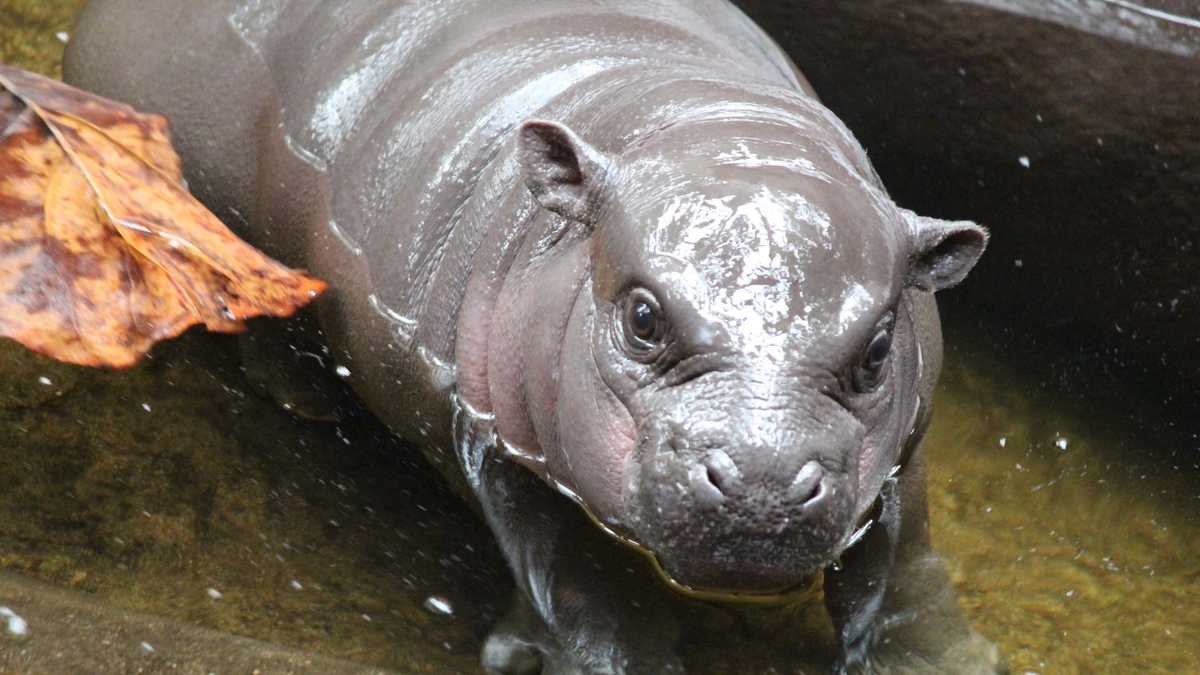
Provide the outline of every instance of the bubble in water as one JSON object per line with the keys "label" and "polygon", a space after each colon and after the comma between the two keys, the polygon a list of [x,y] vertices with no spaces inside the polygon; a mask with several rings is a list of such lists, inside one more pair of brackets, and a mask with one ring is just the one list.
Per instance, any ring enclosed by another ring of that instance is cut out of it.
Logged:
{"label": "bubble in water", "polygon": [[1031,167],[1031,159],[1027,156],[1021,156],[1017,159],[1021,166],[1027,169]]}
{"label": "bubble in water", "polygon": [[7,630],[11,635],[18,636],[25,636],[28,632],[28,625],[24,619],[7,607],[0,606],[0,617],[7,619],[6,624]]}
{"label": "bubble in water", "polygon": [[452,616],[454,612],[453,607],[447,599],[441,596],[434,595],[428,597],[422,606],[428,611],[435,614],[446,616]]}
{"label": "bubble in water", "polygon": [[289,584],[291,588],[297,591],[303,590],[303,586],[300,582],[296,580],[292,580]]}
{"label": "bubble in water", "polygon": [[213,600],[218,600],[223,597],[222,593],[214,588],[210,588],[206,590],[206,594]]}
{"label": "bubble in water", "polygon": [[1064,437],[1058,437],[1055,441],[1055,446],[1061,450],[1067,450],[1069,445],[1069,441]]}
{"label": "bubble in water", "polygon": [[148,403],[142,403],[141,406],[143,410],[147,412],[151,412],[152,408],[150,404]]}
{"label": "bubble in water", "polygon": [[45,386],[52,386],[53,384],[52,380],[45,376],[39,376],[37,381],[41,384]]}
{"label": "bubble in water", "polygon": [[148,653],[146,654],[153,653],[157,650],[150,644],[143,641],[140,646],[143,652]]}
{"label": "bubble in water", "polygon": [[1005,437],[1000,437],[998,441],[998,445],[1002,448],[1006,447],[1007,443],[1007,438]]}
{"label": "bubble in water", "polygon": [[335,370],[336,374],[340,377],[344,378],[349,377],[351,373],[350,369],[343,365],[338,365]]}

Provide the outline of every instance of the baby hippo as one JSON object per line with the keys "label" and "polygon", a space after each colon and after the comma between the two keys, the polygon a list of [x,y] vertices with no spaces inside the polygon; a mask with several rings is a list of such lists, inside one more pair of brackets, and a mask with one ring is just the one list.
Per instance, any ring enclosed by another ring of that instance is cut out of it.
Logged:
{"label": "baby hippo", "polygon": [[[510,614],[484,643],[482,665],[493,673],[671,673],[685,670],[676,646],[701,608],[797,603],[820,590],[840,643],[839,670],[993,672],[1003,667],[994,647],[967,626],[927,535],[923,437],[942,356],[934,293],[960,282],[983,253],[988,234],[977,225],[921,217],[894,204],[853,136],[820,102],[796,67],[761,30],[723,0],[91,0],[67,52],[66,77],[76,85],[170,116],[192,190],[252,244],[328,280],[333,290],[317,306],[321,336],[364,403],[396,431],[417,443],[489,522],[514,574],[519,595]],[[817,638],[796,627],[796,652]]]}

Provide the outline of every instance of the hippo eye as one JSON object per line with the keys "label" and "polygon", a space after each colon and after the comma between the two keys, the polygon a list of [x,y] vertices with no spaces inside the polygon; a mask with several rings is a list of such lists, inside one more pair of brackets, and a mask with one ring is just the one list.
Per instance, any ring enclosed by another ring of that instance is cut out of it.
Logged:
{"label": "hippo eye", "polygon": [[657,317],[653,308],[646,302],[639,301],[632,304],[629,315],[629,321],[631,329],[634,335],[640,339],[648,341],[654,337],[655,329],[657,321]]}
{"label": "hippo eye", "polygon": [[854,387],[861,392],[869,391],[878,386],[882,378],[883,367],[891,351],[893,340],[892,322],[889,318],[884,321],[878,331],[868,344],[863,353],[860,363],[854,370]]}
{"label": "hippo eye", "polygon": [[664,322],[658,304],[648,292],[638,289],[631,293],[626,301],[624,309],[624,330],[627,342],[634,351],[643,354],[653,351],[662,340]]}

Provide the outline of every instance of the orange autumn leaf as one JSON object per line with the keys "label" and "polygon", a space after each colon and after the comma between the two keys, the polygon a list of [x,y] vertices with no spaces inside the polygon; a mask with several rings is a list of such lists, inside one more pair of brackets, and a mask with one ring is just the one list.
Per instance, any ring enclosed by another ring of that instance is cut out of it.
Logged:
{"label": "orange autumn leaf", "polygon": [[257,316],[288,316],[321,293],[326,284],[274,261],[236,237],[183,187],[181,163],[170,143],[167,120],[0,63],[0,334],[52,358],[83,365],[121,367],[133,366],[156,342],[176,336],[197,323],[215,331],[243,331],[245,319]]}

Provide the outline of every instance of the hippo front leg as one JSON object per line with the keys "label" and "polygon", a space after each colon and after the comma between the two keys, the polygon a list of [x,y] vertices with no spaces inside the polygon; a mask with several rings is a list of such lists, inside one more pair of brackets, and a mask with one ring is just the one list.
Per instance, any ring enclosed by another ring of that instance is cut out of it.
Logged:
{"label": "hippo front leg", "polygon": [[826,603],[841,641],[842,657],[838,672],[897,673],[939,673],[990,674],[1008,672],[997,647],[971,628],[963,616],[943,563],[930,545],[925,487],[926,475],[924,452],[918,445],[903,472],[884,486],[881,495],[883,505],[877,524],[842,559],[841,571],[827,571],[825,587]]}
{"label": "hippo front leg", "polygon": [[485,643],[481,661],[488,672],[506,675],[619,675],[627,673],[682,673],[684,669],[672,649],[679,630],[670,610],[670,598],[638,554],[619,545],[591,523],[578,506],[556,493],[527,469],[501,456],[496,447],[486,442],[491,433],[481,432],[458,416],[455,433],[469,482],[514,574],[518,590],[510,614],[497,625]]}
{"label": "hippo front leg", "polygon": [[482,486],[477,492],[489,522],[516,577],[518,592],[512,612],[493,632],[484,647],[484,667],[496,673],[590,674],[655,673],[684,672],[672,649],[677,631],[663,594],[637,554],[623,549],[591,524],[575,505],[555,493],[523,467],[498,458],[484,466]]}

